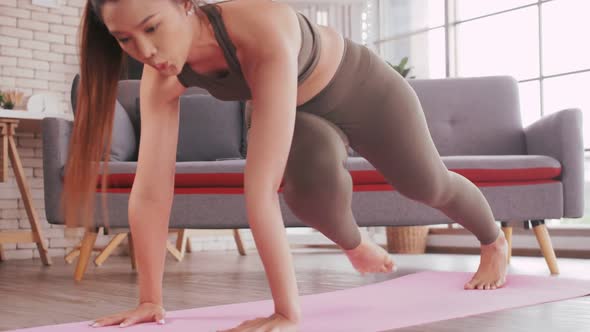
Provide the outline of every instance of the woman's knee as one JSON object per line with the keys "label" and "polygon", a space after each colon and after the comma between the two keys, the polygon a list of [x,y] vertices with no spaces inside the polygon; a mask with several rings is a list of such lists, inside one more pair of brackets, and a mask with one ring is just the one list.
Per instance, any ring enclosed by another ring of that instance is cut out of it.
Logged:
{"label": "woman's knee", "polygon": [[[348,172],[334,153],[312,149],[305,152],[301,158],[294,159],[290,159],[287,166],[284,177],[284,188],[286,192],[302,197],[306,197],[310,199],[316,199],[334,192],[335,191],[343,190],[351,182],[347,178]],[[295,160],[300,161],[295,164]]]}
{"label": "woman's knee", "polygon": [[346,159],[347,153],[341,132],[326,120],[310,114],[297,114],[294,136],[284,175],[284,187],[286,192],[292,195],[311,197],[316,197],[326,195],[335,190],[340,190],[345,186],[350,184],[349,175],[343,165]]}

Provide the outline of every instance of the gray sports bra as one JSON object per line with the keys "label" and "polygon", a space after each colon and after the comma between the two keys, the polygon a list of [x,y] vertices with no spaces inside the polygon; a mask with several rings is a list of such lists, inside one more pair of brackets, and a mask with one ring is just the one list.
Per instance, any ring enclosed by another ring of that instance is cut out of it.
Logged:
{"label": "gray sports bra", "polygon": [[[196,86],[204,89],[219,100],[239,100],[243,101],[251,99],[251,92],[243,75],[241,69],[236,53],[235,47],[229,37],[226,30],[221,16],[217,8],[214,4],[207,4],[200,7],[206,14],[212,25],[216,39],[222,50],[229,67],[229,71],[227,75],[220,77],[216,77],[200,74],[196,72],[186,63],[183,67],[181,73],[177,75],[178,80],[186,87]],[[311,73],[318,63],[321,46],[319,32],[316,26],[311,22],[302,14],[297,11],[302,37],[302,44],[298,56],[298,84],[300,85]]]}

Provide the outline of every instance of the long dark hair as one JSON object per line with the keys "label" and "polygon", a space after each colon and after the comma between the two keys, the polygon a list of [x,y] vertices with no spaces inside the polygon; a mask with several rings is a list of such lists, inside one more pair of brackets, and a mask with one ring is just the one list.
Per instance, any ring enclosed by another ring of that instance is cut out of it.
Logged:
{"label": "long dark hair", "polygon": [[[102,20],[101,9],[106,2],[119,0],[88,0],[81,19],[79,45],[80,77],[75,108],[75,118],[71,137],[69,143],[69,152],[65,169],[64,186],[60,204],[64,215],[66,227],[94,227],[95,196],[99,183],[102,196],[102,203],[105,225],[109,230],[106,195],[108,168],[108,162],[110,158],[111,138],[117,93],[118,81],[125,64],[125,56],[115,37],[111,35]],[[196,8],[207,3],[201,0],[173,0],[177,2],[191,1]],[[98,177],[101,170],[100,183]]]}
{"label": "long dark hair", "polygon": [[[123,52],[115,38],[111,35],[100,19],[98,13],[104,1],[98,0],[89,0],[86,4],[82,18],[80,28],[79,50],[80,78],[76,101],[76,113],[72,133],[69,144],[69,152],[65,170],[63,194],[61,200],[61,207],[64,212],[65,223],[67,227],[76,227],[80,226],[91,227],[93,223],[95,208],[95,194],[97,186],[97,177],[101,163],[105,167],[102,172],[101,183],[101,190],[103,194],[103,207],[106,212],[106,195],[109,154],[103,151],[110,151],[111,145],[111,137],[117,88],[117,82],[120,76],[124,59]],[[103,217],[108,218],[105,212]]]}

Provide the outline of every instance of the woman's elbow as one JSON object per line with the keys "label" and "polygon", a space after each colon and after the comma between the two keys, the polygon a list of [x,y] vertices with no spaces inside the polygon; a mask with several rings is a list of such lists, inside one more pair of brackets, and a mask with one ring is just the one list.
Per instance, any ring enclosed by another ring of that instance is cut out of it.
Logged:
{"label": "woman's elbow", "polygon": [[244,193],[247,201],[251,202],[248,204],[257,204],[255,205],[270,203],[278,201],[278,193],[280,186],[281,181],[273,181],[265,180],[267,181],[253,182],[245,182],[244,187]]}

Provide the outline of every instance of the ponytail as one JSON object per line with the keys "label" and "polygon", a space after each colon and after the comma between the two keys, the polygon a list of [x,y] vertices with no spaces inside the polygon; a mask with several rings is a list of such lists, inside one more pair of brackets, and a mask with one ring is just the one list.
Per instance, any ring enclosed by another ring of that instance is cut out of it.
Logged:
{"label": "ponytail", "polygon": [[69,151],[65,168],[64,187],[61,199],[61,208],[64,213],[66,227],[94,227],[95,199],[99,171],[102,171],[100,185],[102,196],[103,215],[107,229],[109,229],[106,197],[108,162],[110,157],[111,139],[118,82],[124,63],[122,50],[116,40],[110,33],[97,14],[98,8],[93,8],[92,1],[88,0],[84,11],[80,27],[79,48],[80,77],[73,128],[69,143]]}

